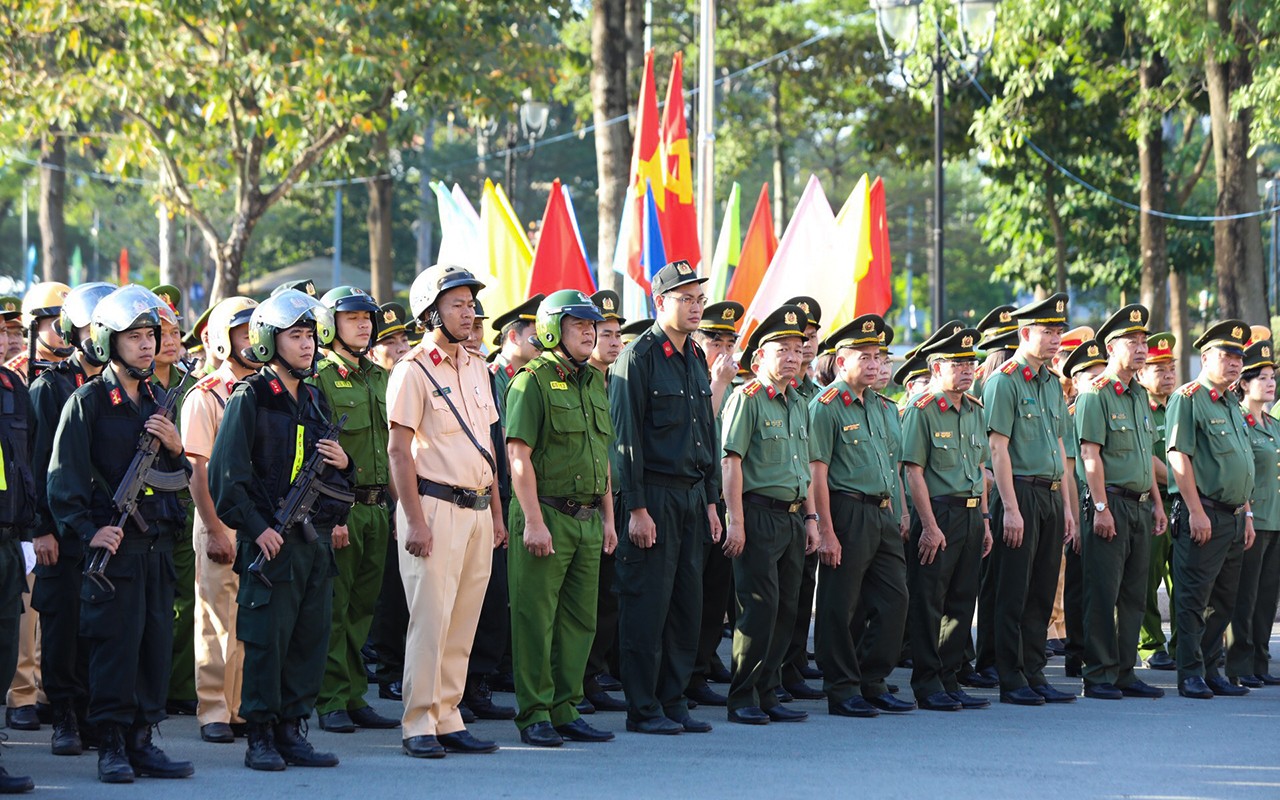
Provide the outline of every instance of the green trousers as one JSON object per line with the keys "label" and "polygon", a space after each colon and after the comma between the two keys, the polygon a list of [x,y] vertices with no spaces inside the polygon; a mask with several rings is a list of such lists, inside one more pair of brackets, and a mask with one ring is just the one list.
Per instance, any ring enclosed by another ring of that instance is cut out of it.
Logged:
{"label": "green trousers", "polygon": [[[1176,620],[1176,608],[1173,604],[1172,565],[1172,535],[1153,537],[1150,547],[1146,602],[1138,649],[1144,660],[1157,652],[1176,652],[1177,633]],[[1170,603],[1170,635],[1166,638],[1162,627],[1163,619],[1159,606],[1158,591],[1163,583]],[[1171,499],[1165,496],[1165,512],[1172,521]]]}
{"label": "green trousers", "polygon": [[732,648],[732,675],[727,708],[735,710],[751,707],[769,708],[779,704],[775,691],[781,681],[780,670],[790,644],[796,613],[805,554],[803,513],[772,509],[744,502],[745,547],[733,563],[737,615]]}
{"label": "green trousers", "polygon": [[352,506],[348,519],[350,543],[346,547],[333,550],[337,573],[333,582],[332,618],[324,676],[316,703],[319,714],[342,710],[357,710],[368,705],[365,696],[368,684],[361,651],[368,637],[382,583],[390,525],[389,511],[384,505],[357,504]]}
{"label": "green trousers", "polygon": [[910,634],[912,667],[911,684],[915,697],[920,700],[938,692],[959,690],[957,675],[962,663],[979,590],[979,576],[983,545],[983,522],[980,508],[969,508],[933,503],[932,509],[946,542],[946,548],[938,551],[931,564],[921,564],[918,550],[923,528],[919,516],[913,510],[910,542],[906,562],[909,596],[907,628]]}
{"label": "green trousers", "polygon": [[1191,541],[1188,510],[1180,500],[1175,502],[1172,526],[1174,565],[1174,585],[1180,641],[1176,651],[1178,681],[1195,676],[1202,677],[1218,675],[1217,657],[1222,651],[1221,641],[1233,616],[1243,558],[1244,516],[1204,507],[1211,524],[1211,537],[1204,545],[1198,545]]}
{"label": "green trousers", "polygon": [[1229,678],[1270,673],[1269,639],[1276,616],[1278,599],[1280,595],[1280,531],[1257,531],[1254,545],[1244,552],[1235,609],[1227,634],[1227,650],[1226,673]]}
{"label": "green trousers", "polygon": [[541,510],[552,538],[553,553],[544,557],[531,556],[523,542],[525,518],[518,500],[511,500],[508,529],[514,533],[508,549],[507,574],[512,606],[511,630],[513,675],[518,709],[516,724],[520,730],[539,722],[549,722],[558,727],[580,718],[575,706],[583,699],[583,676],[595,634],[599,578],[603,538],[602,524],[599,515],[583,522],[544,505]]}
{"label": "green trousers", "polygon": [[[876,698],[887,691],[885,679],[898,662],[907,613],[906,563],[894,511],[832,492],[830,502],[833,526],[842,551],[839,567],[819,566],[815,629],[815,657],[823,673],[824,690],[830,702],[841,702],[858,694]],[[854,625],[859,618],[866,624]]]}
{"label": "green trousers", "polygon": [[1086,685],[1111,684],[1122,688],[1133,683],[1139,633],[1146,604],[1146,585],[1149,568],[1149,552],[1154,524],[1152,500],[1140,502],[1108,492],[1107,503],[1115,523],[1116,535],[1108,541],[1092,531],[1095,513],[1092,507],[1086,509],[1081,526],[1082,607],[1085,632],[1083,678]]}
{"label": "green trousers", "polygon": [[195,508],[194,502],[187,498],[187,521],[174,541],[173,561],[176,577],[174,584],[174,614],[171,671],[167,696],[168,701],[196,701],[195,680],[195,614],[196,591],[195,558],[192,533],[194,524]]}
{"label": "green trousers", "polygon": [[1008,547],[1003,538],[1003,501],[998,497],[992,505],[992,522],[995,593],[993,640],[995,661],[1002,691],[1011,691],[1031,685],[1047,684],[1044,674],[1047,631],[1063,555],[1063,509],[1061,492],[1015,480],[1014,489],[1024,525],[1023,539],[1019,548]]}

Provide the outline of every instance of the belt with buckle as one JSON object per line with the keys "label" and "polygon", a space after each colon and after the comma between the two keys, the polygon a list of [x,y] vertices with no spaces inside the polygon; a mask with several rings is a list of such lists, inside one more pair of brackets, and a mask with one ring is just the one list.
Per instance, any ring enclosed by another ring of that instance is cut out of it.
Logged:
{"label": "belt with buckle", "polygon": [[1061,484],[1060,480],[1052,480],[1045,478],[1033,476],[1014,476],[1012,480],[1036,487],[1046,489],[1050,491],[1059,491]]}
{"label": "belt with buckle", "polygon": [[420,495],[433,497],[450,502],[461,508],[477,510],[477,511],[489,509],[492,498],[487,488],[479,491],[438,483],[418,476],[418,491]]}
{"label": "belt with buckle", "polygon": [[888,496],[876,495],[872,495],[856,491],[842,491],[838,493],[857,501],[883,509],[891,507],[892,499]]}
{"label": "belt with buckle", "polygon": [[600,508],[602,498],[598,496],[588,503],[581,503],[569,498],[559,497],[539,496],[539,502],[579,521],[587,521],[593,519]]}
{"label": "belt with buckle", "polygon": [[804,500],[790,501],[779,500],[750,492],[744,492],[742,496],[744,501],[751,504],[765,507],[775,511],[784,511],[790,513],[795,513],[801,510],[804,504]]}
{"label": "belt with buckle", "polygon": [[353,488],[354,502],[360,504],[376,506],[385,504],[388,498],[388,488],[384,485],[371,485],[367,486],[358,486]]}
{"label": "belt with buckle", "polygon": [[1202,496],[1200,495],[1201,502],[1204,507],[1228,514],[1237,515],[1243,510],[1244,505],[1233,505]]}
{"label": "belt with buckle", "polygon": [[974,509],[979,508],[981,497],[940,495],[942,496],[933,496],[930,498],[932,502],[937,504],[956,507],[961,507],[969,509]]}
{"label": "belt with buckle", "polygon": [[701,482],[703,478],[693,478],[668,475],[648,470],[644,470],[644,483],[673,489],[686,490],[691,489]]}
{"label": "belt with buckle", "polygon": [[1139,503],[1146,502],[1150,497],[1150,491],[1138,492],[1121,487],[1108,485],[1105,492]]}

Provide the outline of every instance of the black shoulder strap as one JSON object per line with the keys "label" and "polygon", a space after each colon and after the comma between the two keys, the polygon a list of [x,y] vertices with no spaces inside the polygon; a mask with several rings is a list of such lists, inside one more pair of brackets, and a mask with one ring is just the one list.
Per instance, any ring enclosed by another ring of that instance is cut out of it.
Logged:
{"label": "black shoulder strap", "polygon": [[414,363],[419,367],[433,385],[438,393],[445,401],[472,443],[484,458],[496,476],[497,466],[493,457],[474,436],[467,423],[449,397],[448,393],[444,391],[441,386],[426,368],[420,360],[414,359]]}

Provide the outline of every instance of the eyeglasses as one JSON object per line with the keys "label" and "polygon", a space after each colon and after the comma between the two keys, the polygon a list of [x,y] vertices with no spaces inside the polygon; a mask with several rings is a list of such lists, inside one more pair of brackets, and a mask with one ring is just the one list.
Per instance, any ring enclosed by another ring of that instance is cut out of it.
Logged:
{"label": "eyeglasses", "polygon": [[687,306],[694,305],[699,308],[704,308],[708,303],[709,298],[705,294],[696,296],[681,294],[674,294],[668,293],[666,296],[670,297]]}

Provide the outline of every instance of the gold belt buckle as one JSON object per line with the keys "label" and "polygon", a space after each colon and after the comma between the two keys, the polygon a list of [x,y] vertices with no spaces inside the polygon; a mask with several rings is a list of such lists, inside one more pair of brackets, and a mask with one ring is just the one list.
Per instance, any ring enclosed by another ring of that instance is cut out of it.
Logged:
{"label": "gold belt buckle", "polygon": [[966,508],[970,509],[978,507],[979,503],[979,498],[972,497],[966,499],[965,504]]}
{"label": "gold belt buckle", "polygon": [[798,501],[793,503],[788,506],[788,513],[794,513],[800,510],[803,506],[803,501]]}
{"label": "gold belt buckle", "polygon": [[1146,502],[1150,497],[1150,492],[1141,492],[1137,501],[1142,502]]}
{"label": "gold belt buckle", "polygon": [[1239,515],[1244,510],[1244,506],[1242,505],[1236,507],[1232,513],[1235,515]]}
{"label": "gold belt buckle", "polygon": [[1052,481],[1049,487],[1051,491],[1058,491],[1060,488],[1060,481]]}
{"label": "gold belt buckle", "polygon": [[879,508],[884,509],[889,508],[891,504],[891,500],[888,498],[882,498],[879,503]]}

